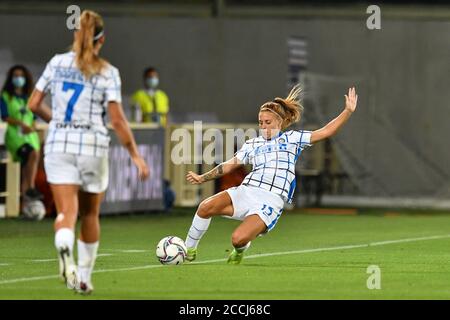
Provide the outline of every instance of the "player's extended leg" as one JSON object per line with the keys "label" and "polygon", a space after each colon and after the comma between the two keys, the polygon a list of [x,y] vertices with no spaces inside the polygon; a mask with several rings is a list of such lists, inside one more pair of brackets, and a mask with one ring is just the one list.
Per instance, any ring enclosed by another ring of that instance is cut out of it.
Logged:
{"label": "player's extended leg", "polygon": [[208,198],[201,202],[194,217],[186,239],[186,245],[188,249],[186,260],[191,261],[195,260],[197,253],[197,247],[201,238],[206,232],[209,226],[212,216],[219,215],[233,216],[233,207],[231,199],[229,195],[225,190],[219,193]]}
{"label": "player's extended leg", "polygon": [[60,273],[69,289],[75,289],[79,286],[77,269],[73,259],[73,246],[75,237],[74,232],[78,211],[78,193],[79,187],[78,185],[56,184],[51,184],[52,193],[54,198],[56,207],[58,214],[54,223],[55,235],[55,246],[59,254],[60,268]]}
{"label": "player's extended leg", "polygon": [[79,292],[83,294],[90,294],[94,288],[91,279],[91,275],[94,267],[98,249],[100,236],[100,224],[99,220],[100,206],[104,193],[91,193],[80,191],[79,196],[79,203],[81,223],[81,230],[80,237],[78,241],[78,270],[80,278],[80,288]]}
{"label": "player's extended leg", "polygon": [[251,215],[246,217],[242,223],[236,228],[232,235],[232,243],[234,248],[230,255],[228,259],[228,264],[239,264],[242,260],[244,253],[249,247],[252,240],[265,231],[267,227],[261,218],[257,215]]}

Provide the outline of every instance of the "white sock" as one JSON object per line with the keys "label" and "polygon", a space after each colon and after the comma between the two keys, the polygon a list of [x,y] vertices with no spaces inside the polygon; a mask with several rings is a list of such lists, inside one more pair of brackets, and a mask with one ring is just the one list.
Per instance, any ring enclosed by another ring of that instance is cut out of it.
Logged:
{"label": "white sock", "polygon": [[57,230],[55,234],[55,246],[58,251],[62,248],[67,247],[69,250],[72,256],[74,240],[75,238],[73,230],[68,228],[62,228],[58,230]]}
{"label": "white sock", "polygon": [[186,240],[186,244],[187,248],[197,248],[199,242],[201,238],[206,232],[208,228],[211,221],[211,218],[202,218],[196,214],[194,215],[193,221],[188,233]]}
{"label": "white sock", "polygon": [[248,242],[245,246],[237,248],[236,246],[235,249],[238,253],[240,253],[245,251],[250,247],[251,243],[251,242],[252,241]]}
{"label": "white sock", "polygon": [[78,247],[78,270],[81,281],[85,283],[91,283],[91,276],[94,266],[97,255],[97,251],[99,246],[99,242],[90,243],[86,243],[78,239],[77,243]]}

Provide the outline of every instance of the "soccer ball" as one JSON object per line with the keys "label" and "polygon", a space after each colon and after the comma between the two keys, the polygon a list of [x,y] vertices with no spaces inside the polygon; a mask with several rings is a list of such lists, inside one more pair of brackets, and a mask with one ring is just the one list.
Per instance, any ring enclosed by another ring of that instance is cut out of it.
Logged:
{"label": "soccer ball", "polygon": [[168,265],[175,265],[182,264],[185,260],[187,252],[186,246],[183,240],[178,237],[174,236],[167,236],[160,240],[157,246],[156,251],[156,255],[161,264]]}
{"label": "soccer ball", "polygon": [[36,220],[40,221],[41,220],[45,217],[46,213],[45,207],[41,200],[30,200],[25,203],[22,210],[24,215],[27,219]]}

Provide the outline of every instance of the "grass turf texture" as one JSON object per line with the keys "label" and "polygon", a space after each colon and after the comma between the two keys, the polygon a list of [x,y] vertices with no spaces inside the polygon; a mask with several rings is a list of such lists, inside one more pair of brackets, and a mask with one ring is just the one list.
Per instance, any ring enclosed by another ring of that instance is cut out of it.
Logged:
{"label": "grass turf texture", "polygon": [[[84,297],[67,290],[57,277],[58,264],[53,243],[52,219],[46,219],[40,222],[17,220],[0,220],[0,299],[448,299],[450,295],[450,214],[420,212],[413,214],[390,210],[386,217],[382,211],[373,210],[357,215],[318,215],[300,211],[285,212],[275,228],[269,235],[256,239],[246,254],[255,258],[245,258],[240,266],[228,266],[225,261],[231,248],[230,235],[239,222],[219,217],[214,218],[199,247],[198,264],[185,264],[181,266],[162,266],[155,258],[155,248],[159,240],[168,235],[177,235],[184,239],[191,222],[193,210],[187,214],[179,211],[169,214],[141,215],[102,217],[102,238],[93,279],[95,291],[92,296]],[[367,290],[366,282],[369,276],[366,272],[368,265],[378,265],[381,269],[381,290]],[[341,246],[366,244],[381,241],[426,237],[449,234],[448,238],[431,239],[343,249],[332,249]],[[304,252],[271,256],[256,256],[260,254],[276,253],[321,248],[332,248],[314,252]],[[15,279],[29,279],[25,281],[4,283]],[[30,280],[34,277],[47,277],[39,280]]]}

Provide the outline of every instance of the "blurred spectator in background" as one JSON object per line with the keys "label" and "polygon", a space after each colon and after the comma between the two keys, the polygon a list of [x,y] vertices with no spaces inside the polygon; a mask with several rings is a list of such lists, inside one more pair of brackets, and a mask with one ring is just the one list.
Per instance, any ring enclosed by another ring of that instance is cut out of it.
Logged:
{"label": "blurred spectator in background", "polygon": [[169,211],[174,205],[176,197],[175,191],[172,188],[169,180],[164,179],[163,182],[163,195],[164,209],[165,211]]}
{"label": "blurred spectator in background", "polygon": [[157,123],[164,127],[167,127],[167,116],[169,109],[169,101],[168,97],[164,91],[158,89],[159,83],[159,75],[157,71],[154,67],[149,67],[144,70],[143,76],[144,84],[144,88],[135,92],[132,97],[132,104],[134,113],[133,118],[135,122],[153,123]]}
{"label": "blurred spectator in background", "polygon": [[21,193],[24,201],[42,199],[41,193],[35,189],[35,180],[38,164],[40,157],[40,142],[39,137],[35,129],[35,116],[27,106],[29,97],[33,88],[33,81],[30,73],[23,65],[15,65],[9,69],[5,83],[0,94],[0,107],[2,120],[8,124],[5,136],[5,144],[13,159],[13,161],[21,163]]}

